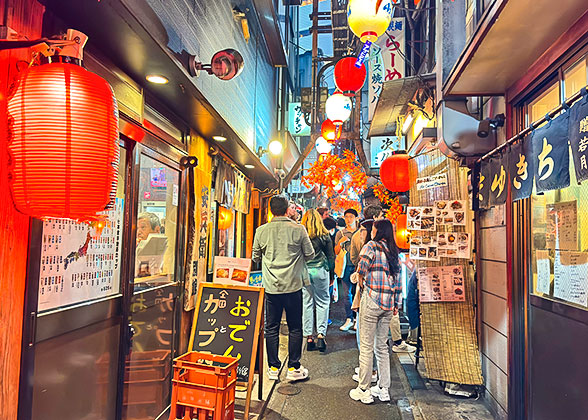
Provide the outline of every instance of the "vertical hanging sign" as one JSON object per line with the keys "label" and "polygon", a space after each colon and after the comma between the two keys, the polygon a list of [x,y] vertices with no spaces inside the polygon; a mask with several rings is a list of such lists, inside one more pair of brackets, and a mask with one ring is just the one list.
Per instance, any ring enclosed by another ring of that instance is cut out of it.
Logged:
{"label": "vertical hanging sign", "polygon": [[555,119],[549,120],[546,125],[535,130],[532,135],[533,152],[535,180],[537,192],[547,191],[564,188],[570,186],[569,163],[568,130],[569,111],[564,113]]}
{"label": "vertical hanging sign", "polygon": [[534,162],[532,152],[531,136],[527,135],[524,139],[518,142],[511,147],[509,154],[509,161],[508,165],[509,171],[512,195],[512,202],[529,197],[531,195],[533,187],[533,178],[534,170],[532,166]]}
{"label": "vertical hanging sign", "polygon": [[582,99],[575,104],[570,110],[569,133],[569,137],[577,181],[581,182],[588,179],[588,94],[585,93]]}

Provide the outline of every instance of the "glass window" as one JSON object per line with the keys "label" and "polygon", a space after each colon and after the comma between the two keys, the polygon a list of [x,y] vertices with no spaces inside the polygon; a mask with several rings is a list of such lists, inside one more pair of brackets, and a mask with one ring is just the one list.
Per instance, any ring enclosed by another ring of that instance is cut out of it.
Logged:
{"label": "glass window", "polygon": [[176,237],[178,218],[179,183],[179,172],[172,168],[146,155],[142,155],[140,165],[139,193],[138,204],[134,292],[176,281],[175,280],[174,270],[175,264]]}
{"label": "glass window", "polygon": [[528,124],[538,120],[556,107],[561,103],[560,99],[559,82],[556,82],[547,89],[547,90],[531,102],[528,106]]}
{"label": "glass window", "polygon": [[564,72],[564,83],[565,97],[570,99],[570,97],[588,84],[587,75],[586,55],[578,62]]}

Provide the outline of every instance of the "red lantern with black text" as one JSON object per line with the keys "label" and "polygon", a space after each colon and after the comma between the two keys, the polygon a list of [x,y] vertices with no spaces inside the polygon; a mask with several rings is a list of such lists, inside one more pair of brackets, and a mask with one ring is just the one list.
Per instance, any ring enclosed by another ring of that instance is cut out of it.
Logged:
{"label": "red lantern with black text", "polygon": [[340,91],[342,91],[345,96],[355,96],[355,93],[361,89],[365,82],[367,74],[366,68],[363,63],[359,68],[355,66],[357,59],[356,57],[344,57],[337,62],[334,69],[334,78],[335,84]]}
{"label": "red lantern with black text", "polygon": [[400,214],[396,220],[396,224],[395,241],[398,248],[402,250],[407,250],[410,246],[409,241],[410,237],[410,233],[407,228],[407,214]]}
{"label": "red lantern with black text", "polygon": [[110,85],[102,78],[78,65],[66,63],[51,63],[29,68],[23,73],[11,89],[7,102],[9,170],[9,182],[12,199],[17,210],[29,216],[41,218],[51,217],[84,220],[97,219],[97,213],[106,209],[113,200],[116,192],[119,160],[119,140],[117,103]]}
{"label": "red lantern with black text", "polygon": [[233,222],[233,211],[224,207],[220,206],[219,208],[218,229],[221,230],[225,230],[230,228]]}
{"label": "red lantern with black text", "polygon": [[340,136],[341,128],[338,129],[331,119],[326,119],[321,126],[321,135],[324,139],[330,143],[335,143]]}
{"label": "red lantern with black text", "polygon": [[410,189],[409,174],[409,155],[404,151],[399,151],[390,156],[383,161],[379,171],[381,182],[387,189],[393,192],[405,192]]}

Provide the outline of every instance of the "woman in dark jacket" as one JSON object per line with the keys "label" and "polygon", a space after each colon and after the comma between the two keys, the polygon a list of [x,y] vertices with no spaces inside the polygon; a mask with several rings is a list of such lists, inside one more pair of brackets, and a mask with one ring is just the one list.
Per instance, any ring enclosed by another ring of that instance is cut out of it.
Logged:
{"label": "woman in dark jacket", "polygon": [[[317,349],[322,352],[326,351],[326,343],[325,339],[327,328],[330,302],[329,285],[329,271],[334,270],[335,258],[332,241],[320,215],[314,208],[304,214],[301,223],[307,230],[315,252],[315,258],[307,262],[310,281],[310,285],[303,287],[303,333],[307,338],[307,350],[313,350]],[[315,344],[313,332],[315,324],[314,317],[315,306],[316,308],[316,322],[317,340]]]}

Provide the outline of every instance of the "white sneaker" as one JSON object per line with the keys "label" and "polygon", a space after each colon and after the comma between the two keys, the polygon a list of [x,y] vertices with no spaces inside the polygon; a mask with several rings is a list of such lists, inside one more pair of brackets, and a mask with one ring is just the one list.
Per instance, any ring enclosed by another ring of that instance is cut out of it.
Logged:
{"label": "white sneaker", "polygon": [[365,390],[360,390],[362,389],[358,387],[351,390],[350,389],[349,395],[352,399],[356,401],[360,401],[365,404],[370,404],[374,402],[374,400],[369,389]]}
{"label": "white sneaker", "polygon": [[302,365],[297,369],[293,368],[289,368],[286,377],[287,380],[294,381],[299,381],[308,378],[308,369],[304,368]]}
{"label": "white sneaker", "polygon": [[393,345],[392,347],[392,351],[396,353],[411,353],[416,351],[416,347],[410,345],[403,341],[400,345]]}
{"label": "white sneaker", "polygon": [[342,331],[347,331],[352,328],[353,324],[353,323],[352,319],[348,318],[347,318],[345,323],[339,328]]}
{"label": "white sneaker", "polygon": [[[354,381],[359,382],[359,368],[356,368],[355,371],[357,373],[353,375],[352,378]],[[373,383],[377,382],[377,373],[372,373],[372,375],[371,382]]]}
{"label": "white sneaker", "polygon": [[374,397],[377,397],[380,401],[385,402],[389,402],[390,400],[390,396],[388,388],[380,388],[379,385],[376,385],[370,388],[371,395]]}
{"label": "white sneaker", "polygon": [[279,378],[279,369],[275,367],[269,367],[268,370],[268,376],[270,380],[278,380]]}

